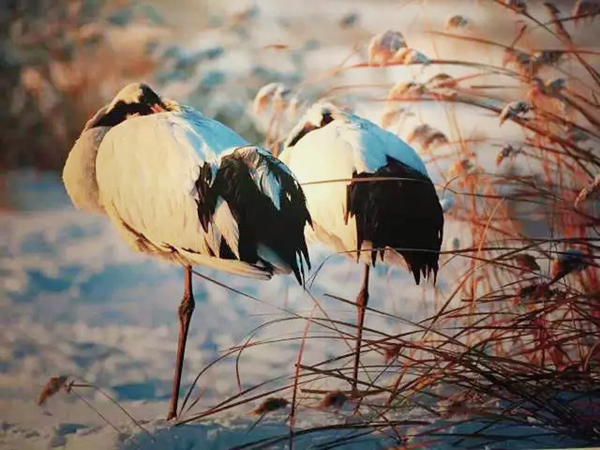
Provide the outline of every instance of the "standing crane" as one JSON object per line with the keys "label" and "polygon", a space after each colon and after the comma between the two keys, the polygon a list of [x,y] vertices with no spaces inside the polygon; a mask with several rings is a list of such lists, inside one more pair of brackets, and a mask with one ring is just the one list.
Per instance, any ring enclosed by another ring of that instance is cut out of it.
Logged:
{"label": "standing crane", "polygon": [[310,107],[286,139],[280,159],[289,167],[303,187],[313,224],[312,229],[307,226],[307,235],[324,243],[337,252],[355,256],[357,261],[364,263],[364,275],[361,289],[357,298],[357,334],[352,383],[352,389],[356,390],[365,312],[369,297],[368,289],[370,269],[378,261],[396,264],[404,259],[418,286],[422,277],[437,276],[439,255],[443,234],[444,217],[434,186],[421,159],[415,151],[397,136],[366,120],[326,102],[319,102]]}
{"label": "standing crane", "polygon": [[180,326],[172,393],[167,420],[176,417],[183,362],[189,326],[195,305],[192,287],[192,266],[200,265],[251,278],[268,279],[275,274],[293,273],[299,283],[303,284],[305,268],[311,268],[304,233],[305,225],[311,221],[302,189],[287,167],[265,150],[248,144],[243,138],[221,123],[206,117],[194,109],[160,97],[147,84],[135,83],[124,87],[109,104],[100,109],[88,122],[69,154],[63,172],[63,180],[68,194],[77,208],[106,215],[127,243],[135,250],[182,265],[185,269],[184,292],[178,311]]}

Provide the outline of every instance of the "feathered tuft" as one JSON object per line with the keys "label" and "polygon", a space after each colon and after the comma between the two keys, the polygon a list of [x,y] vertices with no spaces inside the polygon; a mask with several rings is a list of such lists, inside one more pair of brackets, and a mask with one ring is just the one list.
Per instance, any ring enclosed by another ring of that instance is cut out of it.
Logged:
{"label": "feathered tuft", "polygon": [[[415,279],[416,284],[420,283],[421,276],[427,279],[432,273],[435,281],[437,276],[439,253],[442,241],[444,220],[443,212],[433,185],[430,179],[388,156],[388,164],[374,173],[354,173],[352,178],[358,180],[379,179],[373,182],[355,181],[349,185],[347,191],[348,216],[356,218],[357,252],[359,257],[363,242],[371,242],[371,262],[374,266],[379,255],[383,262],[386,248],[392,248],[402,255]],[[396,178],[388,180],[382,178]]]}
{"label": "feathered tuft", "polygon": [[310,270],[310,261],[304,233],[304,226],[312,223],[304,194],[299,184],[286,166],[269,153],[257,147],[247,146],[233,149],[221,155],[211,171],[206,164],[201,170],[196,186],[199,193],[198,213],[202,226],[212,221],[220,198],[228,205],[232,216],[237,224],[237,248],[232,249],[230,244],[221,248],[220,258],[225,259],[237,257],[244,262],[269,268],[274,272],[286,272],[291,270],[300,284],[304,282],[304,264]]}

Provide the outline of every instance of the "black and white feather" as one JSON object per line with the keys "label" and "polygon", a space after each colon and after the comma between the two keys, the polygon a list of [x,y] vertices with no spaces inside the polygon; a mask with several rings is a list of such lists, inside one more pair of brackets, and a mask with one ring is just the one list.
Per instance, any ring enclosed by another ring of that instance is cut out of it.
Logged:
{"label": "black and white feather", "polygon": [[130,246],[139,251],[188,265],[202,265],[245,276],[266,279],[277,273],[294,273],[300,283],[303,279],[304,267],[310,267],[303,229],[310,219],[302,190],[288,168],[264,150],[251,146],[231,129],[191,108],[161,98],[143,83],[125,87],[110,104],[104,107],[90,120],[70,153],[63,172],[63,179],[68,193],[75,205],[83,209],[106,214]]}
{"label": "black and white feather", "polygon": [[318,103],[312,106],[292,131],[285,144],[281,157],[302,185],[313,222],[313,229],[307,228],[307,235],[323,242],[339,252],[353,252],[359,260],[374,265],[379,260],[388,263],[399,263],[398,254],[404,258],[418,285],[422,277],[436,277],[444,223],[443,212],[433,184],[421,159],[415,151],[398,137],[367,120],[340,109],[329,103]]}
{"label": "black and white feather", "polygon": [[304,195],[299,185],[287,167],[265,150],[252,146],[232,148],[220,154],[217,160],[203,164],[196,186],[198,193],[198,214],[203,230],[207,233],[212,222],[220,229],[222,237],[218,257],[222,259],[237,259],[265,267],[272,272],[288,272],[290,267],[300,283],[304,274],[303,260],[309,262],[308,251],[304,237],[304,226],[311,223]]}

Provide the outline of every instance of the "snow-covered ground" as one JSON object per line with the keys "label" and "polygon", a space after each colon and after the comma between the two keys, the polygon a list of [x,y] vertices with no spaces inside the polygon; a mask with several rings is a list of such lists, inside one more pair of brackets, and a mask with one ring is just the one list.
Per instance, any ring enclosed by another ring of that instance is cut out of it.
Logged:
{"label": "snow-covered ground", "polygon": [[[276,436],[282,439],[269,448],[285,448],[287,444],[289,408],[271,414],[255,426],[258,417],[251,412],[260,402],[252,402],[197,423],[173,428],[164,421],[170,389],[177,332],[176,310],[182,289],[182,273],[178,267],[148,259],[130,251],[105,219],[73,210],[57,175],[16,172],[8,175],[10,202],[19,208],[0,214],[0,449],[226,449]],[[236,278],[200,269],[201,272],[256,298],[252,300],[201,280],[195,280],[197,307],[192,322],[184,373],[184,391],[200,370],[230,348],[245,341],[256,326],[275,318],[293,318],[295,313],[307,316],[315,303],[287,276],[264,282]],[[413,321],[433,313],[432,288],[416,287],[401,268],[377,267],[372,277],[370,306]],[[243,388],[283,377],[265,386],[264,390],[282,385],[293,373],[299,346],[298,340],[261,345],[245,350],[238,364]],[[337,320],[353,321],[355,309],[323,296],[326,292],[352,299],[360,286],[360,268],[344,257],[335,257],[324,264],[311,290],[322,308]],[[295,448],[317,448],[354,433],[350,430],[335,430],[335,426],[353,422],[352,403],[335,413],[314,409],[319,400],[302,397],[295,428],[325,427],[324,431],[297,436]],[[203,397],[183,418],[202,411],[238,392],[234,358],[227,358],[201,377],[198,385]],[[97,409],[97,413],[73,394],[59,393],[40,406],[35,403],[42,387],[51,376],[64,374],[93,384],[117,400],[149,434],[138,426],[99,392],[81,387],[75,390]],[[348,351],[341,341],[324,337],[307,341],[302,363],[311,364]],[[304,320],[280,322],[252,336],[254,341],[303,336]],[[376,433],[343,445],[348,449],[380,449],[395,444],[391,438]],[[404,322],[369,313],[367,327],[395,334],[408,327]],[[323,248],[311,246],[315,268],[331,255]],[[340,386],[321,381],[310,384],[311,389],[331,389]],[[381,354],[362,357],[365,364],[382,362]],[[312,325],[309,336],[324,336],[324,330]],[[517,428],[498,429],[498,434],[516,435]],[[562,444],[546,440],[549,448]],[[443,291],[445,284],[443,278],[438,285]],[[441,444],[430,448],[450,448]],[[410,414],[398,419],[411,420]]]}
{"label": "snow-covered ground", "polygon": [[[20,209],[0,215],[0,338],[2,378],[0,389],[0,413],[5,443],[18,442],[25,436],[31,446],[62,442],[64,436],[72,436],[74,442],[89,435],[91,423],[99,423],[94,414],[72,396],[60,395],[50,399],[44,408],[34,405],[41,387],[50,376],[67,374],[94,384],[109,393],[140,419],[160,417],[165,413],[171,383],[177,330],[176,310],[182,290],[182,272],[178,267],[154,261],[131,252],[104,218],[92,216],[72,209],[58,177],[20,172],[8,177],[9,189]],[[185,385],[189,385],[199,370],[218,357],[220,352],[244,341],[255,327],[270,319],[308,313],[314,304],[291,277],[279,277],[267,282],[225,276],[216,272],[201,272],[256,298],[252,300],[200,279],[195,282],[197,305],[186,354]],[[401,269],[388,269],[377,267],[372,289],[373,306],[385,309],[409,320],[430,312],[420,300],[422,290],[404,282],[409,279]],[[239,371],[245,387],[278,377],[291,375],[299,344],[294,341],[259,346],[245,351],[240,361]],[[343,257],[335,257],[324,265],[313,287],[315,294],[326,292],[352,299],[360,286],[360,268]],[[233,394],[237,389],[234,360],[230,359],[215,366],[200,382],[204,397],[195,411]],[[343,350],[343,344],[336,345],[334,339],[307,343],[303,362],[308,363],[323,360]],[[255,339],[300,337],[305,323],[297,319],[276,324],[256,335]],[[338,320],[352,320],[356,311],[352,307],[319,297],[320,305]],[[115,423],[128,422],[118,409],[97,394],[91,396]],[[395,330],[401,325],[381,316],[368,318],[369,328]],[[329,255],[324,249],[312,247],[312,255],[316,268]],[[400,285],[403,289],[402,300],[383,304]],[[102,444],[109,448],[115,444],[103,437]],[[250,410],[240,410],[242,416]]]}

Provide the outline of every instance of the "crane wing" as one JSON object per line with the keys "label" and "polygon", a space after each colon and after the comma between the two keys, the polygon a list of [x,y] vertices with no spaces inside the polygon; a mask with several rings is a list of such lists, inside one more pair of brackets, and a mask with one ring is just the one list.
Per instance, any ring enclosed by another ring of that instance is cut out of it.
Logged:
{"label": "crane wing", "polygon": [[352,121],[348,120],[345,125],[349,131],[348,135],[349,139],[356,151],[356,161],[364,164],[363,170],[357,165],[358,172],[374,172],[380,169],[388,163],[388,157],[390,157],[416,172],[428,177],[427,169],[421,158],[413,148],[396,135],[365,119],[356,116],[352,116]]}
{"label": "crane wing", "polygon": [[197,211],[205,231],[211,223],[223,235],[226,248],[222,245],[221,252],[224,257],[229,252],[242,260],[269,267],[275,272],[284,273],[292,271],[300,284],[304,277],[304,265],[311,268],[303,228],[311,222],[303,192],[293,175],[283,163],[263,149],[253,146],[243,146],[222,153],[210,167],[204,166],[197,187],[200,197]]}

